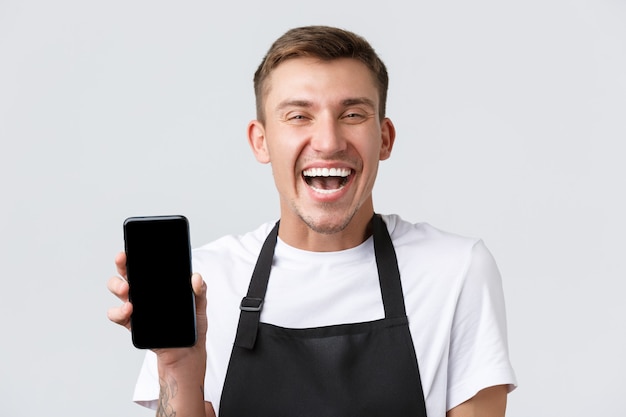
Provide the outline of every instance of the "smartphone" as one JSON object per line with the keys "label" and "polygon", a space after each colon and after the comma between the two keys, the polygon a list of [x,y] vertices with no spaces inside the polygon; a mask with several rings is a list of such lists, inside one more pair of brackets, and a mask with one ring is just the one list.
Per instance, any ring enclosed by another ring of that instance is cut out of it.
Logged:
{"label": "smartphone", "polygon": [[195,299],[191,284],[191,252],[188,220],[183,216],[168,216],[129,217],[125,220],[123,226],[126,257],[127,277],[129,285],[129,299],[133,306],[131,318],[131,333],[134,346],[140,349],[173,348],[193,346],[197,341],[195,303]]}

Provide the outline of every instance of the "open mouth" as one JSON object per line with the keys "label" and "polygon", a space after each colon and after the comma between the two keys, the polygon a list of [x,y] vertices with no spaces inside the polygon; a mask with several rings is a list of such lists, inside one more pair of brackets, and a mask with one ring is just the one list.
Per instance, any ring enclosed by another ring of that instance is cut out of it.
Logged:
{"label": "open mouth", "polygon": [[303,177],[308,186],[318,193],[329,194],[337,192],[343,188],[348,182],[349,178],[352,173],[352,170],[347,168],[311,168],[303,171]]}

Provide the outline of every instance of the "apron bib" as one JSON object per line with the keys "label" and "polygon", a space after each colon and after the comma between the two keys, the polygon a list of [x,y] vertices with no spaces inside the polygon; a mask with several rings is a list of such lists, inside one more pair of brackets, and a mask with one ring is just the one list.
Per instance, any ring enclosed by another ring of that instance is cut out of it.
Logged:
{"label": "apron bib", "polygon": [[262,248],[252,276],[247,296],[242,300],[240,318],[220,402],[219,417],[410,417],[427,417],[416,355],[408,324],[395,252],[385,224],[379,214],[372,218],[374,247],[385,314],[384,320],[301,329],[290,329],[258,322],[269,278],[278,232],[278,223],[268,236]]}

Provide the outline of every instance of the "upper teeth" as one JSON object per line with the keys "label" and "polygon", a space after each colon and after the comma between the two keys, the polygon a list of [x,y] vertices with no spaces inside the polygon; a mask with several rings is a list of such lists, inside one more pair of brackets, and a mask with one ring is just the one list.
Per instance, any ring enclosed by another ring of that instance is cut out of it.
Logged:
{"label": "upper teeth", "polygon": [[345,177],[350,176],[351,170],[346,168],[311,168],[303,171],[303,176],[316,177],[327,177],[331,176],[336,177]]}

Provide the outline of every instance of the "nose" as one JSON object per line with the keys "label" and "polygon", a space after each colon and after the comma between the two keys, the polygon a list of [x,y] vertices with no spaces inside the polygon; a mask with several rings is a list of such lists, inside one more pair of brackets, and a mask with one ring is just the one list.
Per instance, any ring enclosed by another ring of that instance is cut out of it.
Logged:
{"label": "nose", "polygon": [[312,148],[317,152],[324,154],[331,155],[346,149],[347,144],[338,120],[331,116],[320,118],[318,118],[314,124],[310,143]]}

